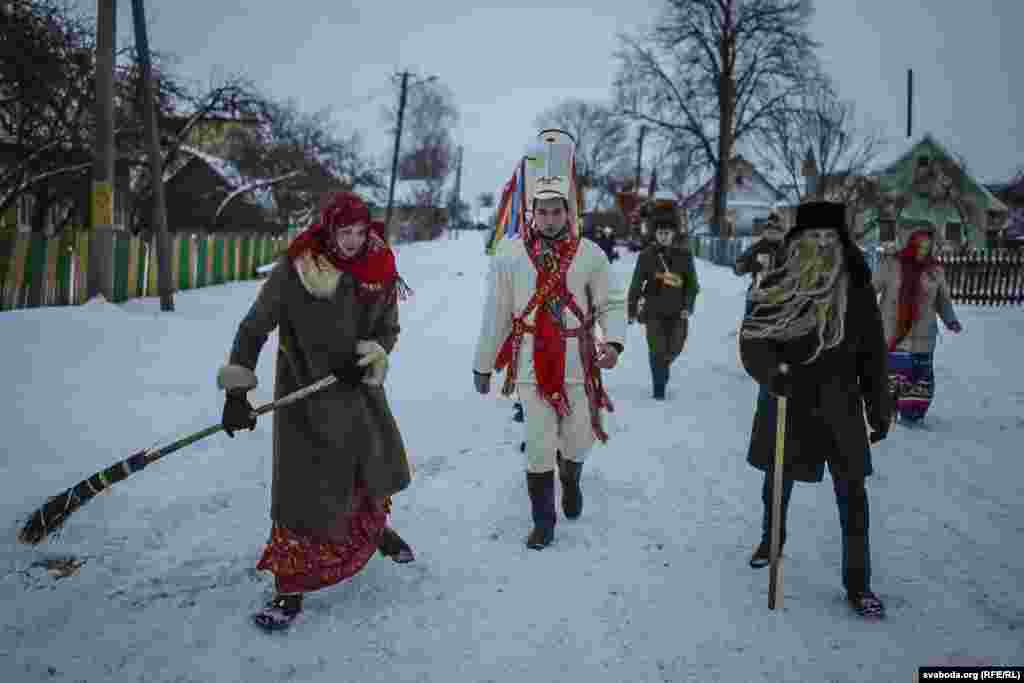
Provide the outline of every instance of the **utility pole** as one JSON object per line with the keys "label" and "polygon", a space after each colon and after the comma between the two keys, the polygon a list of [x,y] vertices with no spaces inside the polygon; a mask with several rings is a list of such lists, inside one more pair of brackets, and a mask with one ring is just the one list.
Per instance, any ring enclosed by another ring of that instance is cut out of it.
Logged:
{"label": "utility pole", "polygon": [[95,57],[96,64],[95,81],[96,87],[94,157],[91,193],[91,231],[89,243],[87,294],[89,298],[100,294],[108,300],[113,300],[113,264],[115,150],[114,131],[113,88],[115,42],[116,0],[98,0]]}
{"label": "utility pole", "polygon": [[158,137],[155,98],[155,94],[145,18],[144,0],[132,0],[132,6],[136,44],[139,62],[142,69],[142,88],[144,125],[149,161],[153,203],[152,222],[156,240],[158,288],[160,299],[161,311],[174,311],[173,287],[170,265],[170,240],[168,232],[163,178],[163,166]]}
{"label": "utility pole", "polygon": [[[461,183],[463,152],[463,146],[460,145],[458,149],[458,158],[456,180],[453,196],[452,209],[452,214],[458,222],[458,226],[455,230],[455,237],[458,238],[458,232],[461,227],[460,198],[461,194]],[[451,223],[451,215],[450,220]]]}
{"label": "utility pole", "polygon": [[[398,116],[391,176],[385,222],[387,228],[390,232],[390,223],[393,211],[395,185],[397,180],[401,138],[405,110],[409,85],[408,81],[410,74],[406,69],[402,74]],[[438,76],[432,76],[412,84],[417,85],[428,83],[436,80]]]}
{"label": "utility pole", "polygon": [[638,140],[635,189],[639,199],[641,184],[642,156],[642,152],[644,139],[646,132],[646,127],[645,125],[640,128]]}
{"label": "utility pole", "polygon": [[404,70],[402,76],[398,115],[392,166],[388,199],[385,221],[386,229],[390,233],[390,226],[393,209],[395,187],[397,176],[402,128],[407,95],[409,72]]}
{"label": "utility pole", "polygon": [[908,91],[907,110],[907,138],[910,138],[912,134],[912,116],[913,94],[913,70],[908,68],[907,77],[907,87]]}

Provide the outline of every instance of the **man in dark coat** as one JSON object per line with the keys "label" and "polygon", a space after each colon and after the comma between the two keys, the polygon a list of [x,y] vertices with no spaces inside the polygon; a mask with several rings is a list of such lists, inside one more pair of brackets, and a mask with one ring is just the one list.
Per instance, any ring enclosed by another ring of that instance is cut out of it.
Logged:
{"label": "man in dark coat", "polygon": [[[692,314],[699,286],[694,260],[685,237],[680,235],[681,222],[674,201],[656,205],[649,218],[656,240],[640,253],[627,296],[629,323],[639,319],[646,327],[654,400],[664,400],[671,365],[683,350],[688,334],[689,319]],[[639,310],[641,297],[644,301],[643,312]]]}
{"label": "man in dark coat", "polygon": [[872,430],[871,443],[883,439],[889,430],[893,401],[887,389],[886,349],[881,318],[866,262],[846,230],[844,204],[817,202],[799,206],[796,225],[785,238],[786,259],[781,267],[766,274],[749,296],[753,308],[745,317],[740,333],[740,354],[746,370],[763,388],[753,423],[747,462],[766,472],[762,494],[764,505],[762,539],[751,560],[751,567],[767,566],[771,523],[771,493],[775,453],[777,396],[787,396],[781,526],[784,543],[786,511],[793,481],[821,482],[826,461],[832,476],[843,536],[842,577],[849,603],[863,616],[881,616],[885,608],[871,590],[868,533],[868,503],[864,481],[873,472],[865,416]]}
{"label": "man in dark coat", "polygon": [[755,242],[736,258],[733,269],[736,275],[752,275],[750,289],[754,287],[763,273],[770,271],[779,266],[784,259],[785,255],[783,247],[785,234],[781,221],[776,213],[772,213],[769,217],[762,230],[762,238]]}
{"label": "man in dark coat", "polygon": [[614,261],[618,259],[618,255],[615,249],[615,241],[613,229],[609,227],[599,227],[595,229],[593,239],[604,252],[610,262]]}

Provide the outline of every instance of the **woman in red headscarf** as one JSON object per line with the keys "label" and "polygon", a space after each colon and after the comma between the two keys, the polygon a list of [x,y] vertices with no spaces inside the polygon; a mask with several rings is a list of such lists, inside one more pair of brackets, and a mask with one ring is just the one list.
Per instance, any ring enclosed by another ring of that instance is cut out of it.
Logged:
{"label": "woman in red headscarf", "polygon": [[934,353],[938,332],[937,316],[952,332],[959,333],[962,329],[953,308],[949,290],[941,266],[934,256],[934,231],[930,226],[913,231],[905,246],[892,257],[883,261],[873,277],[873,284],[879,296],[889,354],[890,389],[896,398],[896,410],[903,424],[919,424],[927,412],[934,395]]}
{"label": "woman in red headscarf", "polygon": [[228,434],[256,426],[246,392],[258,385],[255,370],[259,354],[271,330],[279,330],[274,398],[278,398],[333,373],[340,381],[324,390],[273,412],[273,470],[270,538],[256,568],[275,574],[276,596],[253,619],[261,628],[286,628],[301,611],[303,594],[335,584],[358,573],[377,550],[397,562],[413,561],[411,548],[387,525],[391,496],[407,488],[412,478],[402,439],[388,404],[384,386],[389,356],[399,333],[397,304],[408,292],[398,272],[381,223],[372,221],[365,203],[355,194],[343,192],[329,195],[322,205],[320,220],[296,237],[278,262],[237,331],[228,362],[218,373],[218,386],[226,391],[223,425]]}

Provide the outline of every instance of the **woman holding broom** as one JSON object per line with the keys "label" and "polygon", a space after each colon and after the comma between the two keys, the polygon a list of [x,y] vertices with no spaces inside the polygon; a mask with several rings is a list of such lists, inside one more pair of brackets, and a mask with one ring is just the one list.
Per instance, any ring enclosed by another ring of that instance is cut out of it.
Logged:
{"label": "woman holding broom", "polygon": [[750,304],[740,332],[740,354],[745,369],[762,387],[751,434],[748,463],[764,471],[762,539],[749,562],[753,568],[768,566],[770,542],[778,396],[787,398],[780,517],[781,545],[786,541],[786,511],[794,481],[821,482],[826,461],[832,477],[842,532],[842,581],[851,607],[863,617],[883,616],[883,602],[871,591],[868,534],[868,502],[864,479],[873,473],[865,416],[872,430],[872,443],[886,437],[891,421],[892,399],[887,389],[886,351],[881,318],[865,259],[848,234],[843,203],[815,202],[798,206],[796,224],[784,238],[785,260],[780,267],[767,273],[759,286],[749,293]]}
{"label": "woman holding broom", "polygon": [[236,430],[254,428],[255,422],[246,393],[257,385],[256,363],[270,331],[279,329],[275,399],[333,373],[340,381],[304,400],[276,410],[273,419],[273,466],[270,538],[256,567],[275,574],[275,596],[252,620],[263,629],[286,629],[300,612],[304,594],[344,581],[359,572],[377,550],[397,562],[413,561],[411,548],[387,525],[391,496],[407,488],[412,478],[401,435],[389,407],[383,384],[399,331],[397,301],[409,292],[397,272],[394,254],[385,241],[384,225],[371,221],[365,202],[352,192],[330,194],[323,203],[319,221],[297,236],[275,267],[237,331],[228,362],[218,373],[218,386],[227,392],[222,425],[231,437]]}

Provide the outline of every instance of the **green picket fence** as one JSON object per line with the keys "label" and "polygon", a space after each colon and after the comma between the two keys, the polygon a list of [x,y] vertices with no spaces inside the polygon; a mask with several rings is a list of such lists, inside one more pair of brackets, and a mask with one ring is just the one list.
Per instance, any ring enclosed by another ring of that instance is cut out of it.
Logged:
{"label": "green picket fence", "polygon": [[[17,233],[12,230],[0,230],[0,311],[43,306],[83,304],[87,298],[89,234],[86,230],[70,229],[55,237]],[[257,277],[255,269],[270,262],[286,247],[286,237],[235,235],[179,235],[172,238],[171,261],[172,285],[179,291]],[[158,267],[154,245],[128,233],[117,233],[112,241],[113,285],[112,299],[116,303],[142,296],[157,296]]]}

